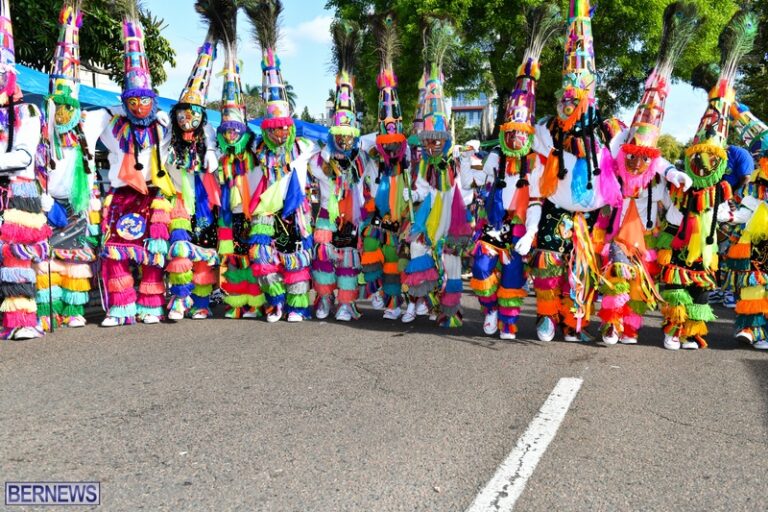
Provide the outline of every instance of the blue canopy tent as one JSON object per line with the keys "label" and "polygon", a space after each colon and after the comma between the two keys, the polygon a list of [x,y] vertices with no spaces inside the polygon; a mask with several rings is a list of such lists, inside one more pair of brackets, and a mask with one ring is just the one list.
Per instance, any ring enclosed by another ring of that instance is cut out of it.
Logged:
{"label": "blue canopy tent", "polygon": [[[48,93],[49,81],[47,74],[22,65],[17,65],[18,75],[18,83],[25,97],[25,101],[42,106]],[[84,109],[115,106],[121,102],[119,93],[91,87],[83,84],[80,88],[80,101]],[[315,140],[325,140],[328,132],[328,127],[303,121],[299,119],[294,119],[298,136],[304,137]],[[158,105],[161,110],[169,111],[178,100],[157,96]],[[221,115],[217,110],[207,109],[207,117],[212,126],[217,127],[221,121]],[[257,135],[261,133],[260,127],[262,119],[249,120],[249,124]]]}

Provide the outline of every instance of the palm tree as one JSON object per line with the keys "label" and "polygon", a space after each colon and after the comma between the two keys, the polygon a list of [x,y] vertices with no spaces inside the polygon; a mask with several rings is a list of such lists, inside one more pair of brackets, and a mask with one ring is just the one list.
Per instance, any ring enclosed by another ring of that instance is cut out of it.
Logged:
{"label": "palm tree", "polygon": [[[292,113],[295,113],[297,97],[292,85],[288,81],[284,81],[284,85],[290,109]],[[262,86],[258,85],[251,86],[253,85],[246,84],[244,89],[244,94],[250,96],[259,98],[263,98],[262,93]]]}

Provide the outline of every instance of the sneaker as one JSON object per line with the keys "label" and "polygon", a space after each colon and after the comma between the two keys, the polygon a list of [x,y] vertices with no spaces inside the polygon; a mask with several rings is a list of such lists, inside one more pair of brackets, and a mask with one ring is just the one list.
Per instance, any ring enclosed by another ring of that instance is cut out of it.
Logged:
{"label": "sneaker", "polygon": [[699,347],[698,343],[694,340],[681,340],[681,348],[684,349],[693,350],[697,350]]}
{"label": "sneaker", "polygon": [[352,320],[352,314],[348,305],[344,304],[338,308],[335,317],[336,321],[348,322]]}
{"label": "sneaker", "polygon": [[754,337],[751,329],[743,329],[735,335],[736,340],[749,344],[752,344],[754,340]]}
{"label": "sneaker", "polygon": [[390,308],[386,309],[385,314],[384,312],[383,318],[389,320],[395,320],[399,319],[402,313],[400,306],[395,308]]}
{"label": "sneaker", "polygon": [[86,325],[86,321],[84,317],[79,315],[71,317],[70,317],[67,323],[68,327],[75,328],[83,327]]}
{"label": "sneaker", "polygon": [[730,309],[734,309],[736,306],[736,299],[733,293],[731,292],[725,292],[723,296],[723,300],[722,302],[723,306]]}
{"label": "sneaker", "polygon": [[278,322],[282,317],[283,312],[282,311],[282,305],[278,305],[272,307],[270,311],[267,315],[267,323],[273,323]]}
{"label": "sneaker", "polygon": [[185,315],[181,312],[176,310],[170,310],[168,314],[168,318],[169,320],[178,321],[183,319]]}
{"label": "sneaker", "polygon": [[208,312],[204,310],[201,310],[196,312],[192,315],[192,319],[196,320],[207,319],[208,317]]}
{"label": "sneaker", "polygon": [[113,327],[118,326],[120,325],[120,321],[117,317],[109,316],[108,316],[104,318],[104,320],[100,323],[101,327]]}
{"label": "sneaker", "polygon": [[247,319],[259,318],[261,315],[259,311],[255,308],[248,308],[243,311],[242,318]]}
{"label": "sneaker", "polygon": [[416,315],[419,316],[425,316],[429,315],[429,308],[426,303],[427,302],[423,299],[419,299],[418,301],[417,299],[416,310]]}
{"label": "sneaker", "polygon": [[381,290],[371,295],[371,303],[372,307],[376,310],[382,310],[385,308],[385,304]]}
{"label": "sneaker", "polygon": [[409,303],[405,312],[402,317],[402,323],[409,323],[413,322],[416,318],[416,304],[412,302]]}
{"label": "sneaker", "polygon": [[514,340],[516,339],[516,335],[515,333],[501,332],[500,335],[500,339],[503,340]]}
{"label": "sneaker", "polygon": [[628,345],[634,345],[638,343],[638,341],[637,337],[629,336],[622,336],[619,341],[623,344]]}
{"label": "sneaker", "polygon": [[752,345],[754,349],[763,350],[768,350],[768,340],[762,340],[757,342],[756,342]]}
{"label": "sneaker", "polygon": [[681,347],[681,342],[677,337],[666,334],[665,333],[663,345],[665,349],[672,350],[679,350]]}
{"label": "sneaker", "polygon": [[555,325],[550,317],[543,316],[538,320],[536,332],[539,340],[542,341],[548,342],[553,340],[555,335]]}
{"label": "sneaker", "polygon": [[483,327],[485,334],[490,335],[494,335],[498,330],[498,310],[493,310],[485,316]]}
{"label": "sneaker", "polygon": [[223,303],[224,294],[220,288],[216,288],[218,289],[213,290],[210,296],[210,299],[211,303],[216,304],[214,305]]}
{"label": "sneaker", "polygon": [[608,345],[613,345],[617,344],[619,340],[619,336],[614,326],[608,325],[605,332],[602,336],[602,340],[603,344]]}
{"label": "sneaker", "polygon": [[160,323],[160,319],[159,317],[155,315],[148,314],[143,317],[142,321],[144,324],[151,325]]}
{"label": "sneaker", "polygon": [[330,312],[330,300],[326,297],[321,297],[319,300],[315,309],[315,317],[320,320],[324,320],[329,316]]}
{"label": "sneaker", "polygon": [[723,300],[723,292],[720,290],[715,290],[709,293],[708,302],[710,305],[714,305],[721,304]]}
{"label": "sneaker", "polygon": [[287,321],[291,323],[295,323],[304,321],[303,320],[303,316],[299,313],[292,311],[287,316]]}
{"label": "sneaker", "polygon": [[596,339],[590,333],[584,330],[578,333],[573,329],[568,327],[564,327],[564,340],[567,342],[578,342],[591,343]]}
{"label": "sneaker", "polygon": [[36,329],[31,327],[23,327],[17,329],[13,332],[12,339],[17,340],[26,340],[31,339],[38,338],[42,337],[42,333]]}

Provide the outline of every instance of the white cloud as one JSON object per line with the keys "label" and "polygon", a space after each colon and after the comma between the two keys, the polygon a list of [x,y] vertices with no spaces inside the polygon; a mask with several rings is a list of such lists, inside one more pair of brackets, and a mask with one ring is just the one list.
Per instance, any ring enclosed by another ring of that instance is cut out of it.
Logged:
{"label": "white cloud", "polygon": [[333,16],[323,15],[314,18],[308,21],[302,22],[297,25],[283,28],[280,40],[278,43],[278,54],[282,56],[288,57],[296,55],[299,48],[303,45],[311,44],[316,45],[330,45],[332,41],[330,31],[330,25],[333,19]]}

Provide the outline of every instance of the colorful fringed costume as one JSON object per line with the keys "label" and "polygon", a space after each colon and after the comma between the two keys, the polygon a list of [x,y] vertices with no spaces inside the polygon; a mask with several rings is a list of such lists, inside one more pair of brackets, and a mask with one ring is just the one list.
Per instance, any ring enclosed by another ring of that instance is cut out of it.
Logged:
{"label": "colorful fringed costume", "polygon": [[[643,315],[656,307],[658,296],[654,281],[659,272],[656,264],[655,237],[658,232],[657,218],[659,202],[667,192],[667,182],[675,186],[690,187],[691,180],[662,157],[657,145],[661,130],[672,71],[677,60],[691,38],[698,24],[695,5],[676,1],[665,8],[663,34],[656,65],[646,81],[645,90],[630,127],[612,139],[610,146],[615,165],[615,171],[621,183],[623,200],[619,207],[604,209],[595,230],[595,246],[604,258],[600,288],[603,297],[599,314],[602,321],[602,339],[605,344],[633,344],[637,342],[638,332],[643,323]],[[596,235],[604,232],[604,237]]]}
{"label": "colorful fringed costume", "polygon": [[[79,1],[65,0],[59,16],[59,36],[50,77],[47,107],[47,127],[46,134],[48,170],[44,188],[53,199],[48,212],[49,224],[53,226],[53,234],[50,241],[52,251],[50,261],[38,266],[38,314],[44,328],[49,329],[60,323],[73,327],[85,326],[84,309],[90,298],[92,266],[96,260],[100,231],[101,204],[95,178],[93,156],[90,150],[95,144],[98,134],[91,130],[87,133],[81,119],[81,110],[78,96],[80,83],[79,74],[79,29],[83,20]],[[50,288],[40,286],[47,282]]]}
{"label": "colorful fringed costume", "polygon": [[457,43],[453,27],[436,19],[429,26],[425,46],[425,82],[424,103],[421,109],[423,128],[418,134],[421,147],[421,155],[418,165],[418,173],[414,189],[405,191],[404,199],[421,202],[407,236],[410,247],[410,259],[404,271],[403,283],[410,300],[402,321],[407,322],[413,321],[417,314],[429,312],[429,305],[436,306],[439,298],[440,313],[438,319],[439,324],[446,327],[457,327],[463,325],[460,303],[463,287],[461,276],[461,256],[469,241],[471,234],[466,207],[473,199],[471,167],[469,153],[458,158],[458,148],[452,145],[448,114],[443,97],[443,63],[445,56]]}
{"label": "colorful fringed costume", "polygon": [[543,172],[532,174],[530,189],[531,207],[542,201],[536,248],[528,262],[537,296],[537,334],[539,339],[548,341],[554,338],[556,326],[560,325],[567,341],[587,340],[587,335],[582,332],[588,323],[599,277],[599,271],[590,231],[600,207],[619,204],[621,197],[610,154],[605,144],[610,138],[606,124],[601,122],[595,96],[596,77],[589,2],[585,0],[571,0],[566,38],[563,86],[559,94],[556,117],[535,127],[533,150],[547,160]]}
{"label": "colorful fringed costume", "polygon": [[768,349],[768,125],[755,117],[746,106],[737,102],[731,108],[731,119],[738,135],[751,152],[756,162],[756,167],[744,191],[741,202],[733,213],[730,221],[737,224],[746,224],[736,242],[729,249],[726,265],[734,285],[740,291],[736,306],[736,338],[751,344],[754,348],[763,350]]}
{"label": "colorful fringed costume", "polygon": [[48,240],[51,230],[42,211],[39,187],[35,177],[35,157],[40,138],[41,129],[40,112],[33,106],[22,102],[21,92],[17,85],[11,14],[8,0],[1,0],[0,5],[0,182],[2,224],[0,228],[0,293],[1,297],[2,339],[27,339],[43,335],[38,323],[36,299],[36,275],[33,264],[45,261],[48,257]]}
{"label": "colorful fringed costume", "polygon": [[368,216],[361,231],[363,247],[361,265],[366,287],[366,294],[371,296],[374,307],[387,307],[383,318],[395,320],[401,316],[402,292],[401,274],[407,263],[407,247],[400,239],[406,225],[406,215],[414,216],[412,201],[403,199],[403,191],[410,189],[411,181],[408,146],[403,131],[401,109],[397,92],[398,81],[393,68],[397,33],[394,18],[387,16],[376,25],[378,46],[380,55],[380,70],[377,80],[379,92],[378,131],[373,144],[365,138],[361,139],[362,148],[368,153],[364,190],[366,201],[365,205]]}
{"label": "colorful fringed costume", "polygon": [[710,91],[708,105],[692,143],[685,151],[685,172],[693,180],[693,186],[685,192],[681,187],[673,187],[670,193],[672,204],[667,212],[665,229],[659,240],[658,262],[662,265],[660,280],[663,285],[662,296],[666,304],[662,307],[665,348],[672,349],[706,347],[707,322],[716,318],[708,301],[709,292],[716,288],[715,273],[718,268],[717,242],[715,232],[718,218],[730,218],[730,209],[726,201],[731,200],[731,186],[723,178],[727,162],[726,146],[729,129],[729,111],[735,100],[733,84],[740,58],[750,50],[757,30],[756,19],[750,14],[739,10],[733,17],[720,36],[721,58],[721,73],[717,83]]}
{"label": "colorful fringed costume", "polygon": [[337,21],[331,26],[335,50],[334,55],[338,69],[334,116],[326,145],[318,155],[310,160],[310,169],[319,187],[320,209],[315,222],[312,269],[313,287],[316,293],[315,314],[318,319],[324,319],[329,315],[331,306],[335,298],[339,305],[336,314],[336,320],[348,321],[359,318],[360,314],[355,304],[358,294],[358,276],[361,271],[360,252],[358,248],[359,233],[364,213],[363,175],[365,171],[364,156],[359,149],[359,127],[356,114],[353,85],[353,59],[359,54],[362,41],[362,34],[357,26],[349,22]]}
{"label": "colorful fringed costume", "polygon": [[209,25],[205,41],[198,51],[198,56],[177,104],[171,109],[172,131],[167,167],[175,186],[179,193],[175,198],[171,214],[168,268],[171,298],[168,304],[168,317],[172,320],[180,320],[187,314],[196,319],[204,319],[210,315],[210,296],[217,282],[218,255],[216,249],[216,218],[220,197],[220,190],[217,178],[218,161],[215,130],[208,124],[205,107],[218,42],[229,38],[224,14],[230,2],[219,0],[198,0],[195,8]]}
{"label": "colorful fringed costume", "polygon": [[[170,136],[168,114],[158,111],[143,45],[143,34],[135,10],[128,10],[123,19],[126,77],[122,96],[123,108],[113,112],[107,109],[90,112],[84,123],[86,134],[95,129],[109,152],[109,177],[111,189],[104,201],[102,220],[103,249],[102,254],[102,277],[106,290],[107,316],[101,325],[108,327],[134,323],[136,318],[148,324],[158,323],[164,314],[165,294],[164,271],[168,250],[171,204],[167,198],[175,196],[175,189],[164,167]],[[141,276],[137,294],[131,267],[132,263],[139,267]]]}
{"label": "colorful fringed costume", "polygon": [[486,180],[492,182],[491,189],[486,199],[484,209],[487,219],[474,249],[471,286],[479,301],[485,317],[483,328],[486,334],[492,335],[499,331],[501,339],[515,339],[517,331],[517,322],[526,292],[524,288],[526,280],[523,257],[530,248],[530,241],[521,245],[522,254],[514,248],[523,236],[532,241],[538,228],[541,202],[531,206],[532,215],[528,218],[529,202],[529,175],[540,171],[542,164],[541,157],[531,151],[535,124],[536,84],[540,76],[539,57],[547,41],[560,28],[560,14],[555,6],[543,6],[534,10],[528,21],[531,32],[530,40],[521,65],[518,69],[516,84],[506,103],[505,121],[499,128],[499,146],[488,155],[483,167]]}
{"label": "colorful fringed costume", "polygon": [[243,200],[243,209],[253,212],[249,243],[251,268],[267,302],[267,321],[274,322],[280,320],[285,312],[289,322],[297,322],[311,317],[309,294],[311,282],[310,266],[313,242],[311,228],[311,210],[305,192],[309,159],[316,153],[316,146],[305,139],[297,139],[278,57],[275,50],[278,36],[278,19],[282,11],[280,0],[266,0],[245,8],[246,12],[253,23],[259,45],[262,50],[262,89],[267,106],[266,116],[262,123],[262,138],[254,141],[252,148],[255,158],[253,172],[249,179],[253,189],[252,198]]}

